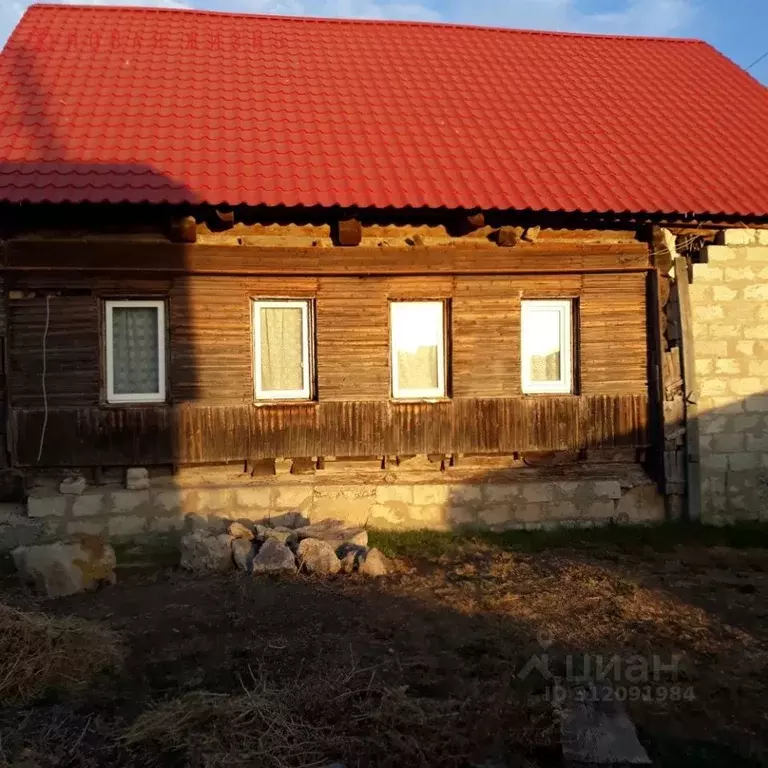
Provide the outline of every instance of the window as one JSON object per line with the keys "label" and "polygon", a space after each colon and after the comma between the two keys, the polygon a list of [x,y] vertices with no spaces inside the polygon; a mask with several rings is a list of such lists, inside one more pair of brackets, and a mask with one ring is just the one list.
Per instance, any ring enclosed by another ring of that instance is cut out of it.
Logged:
{"label": "window", "polygon": [[543,300],[522,301],[522,388],[524,393],[570,393],[572,389],[572,350],[571,327],[572,301],[568,300],[547,301]]}
{"label": "window", "polygon": [[396,399],[445,397],[444,320],[444,303],[439,301],[422,301],[418,302],[394,302],[390,303],[393,395]]}
{"label": "window", "polygon": [[254,352],[254,382],[256,399],[310,399],[311,394],[310,371],[310,302],[303,300],[259,300],[253,302]]}
{"label": "window", "polygon": [[163,301],[131,301],[106,301],[107,399],[110,403],[150,402],[164,402],[166,397],[165,368],[165,305]]}

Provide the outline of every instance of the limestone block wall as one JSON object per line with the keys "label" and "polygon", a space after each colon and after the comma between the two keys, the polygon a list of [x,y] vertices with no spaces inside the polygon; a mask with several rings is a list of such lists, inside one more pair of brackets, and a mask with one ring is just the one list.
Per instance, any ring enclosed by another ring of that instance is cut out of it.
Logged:
{"label": "limestone block wall", "polygon": [[745,519],[768,519],[768,230],[735,229],[724,232],[720,239],[721,244],[706,247],[708,263],[694,265],[694,279],[690,289],[695,340],[696,370],[700,395],[699,412],[702,489],[702,518],[704,522],[719,523]]}
{"label": "limestone block wall", "polygon": [[439,472],[409,476],[382,475],[354,480],[343,475],[275,476],[253,481],[180,485],[166,480],[153,482],[148,489],[132,490],[113,485],[90,486],[80,495],[64,495],[51,485],[31,489],[26,510],[13,509],[13,517],[0,518],[0,552],[21,543],[71,538],[80,534],[103,535],[113,539],[138,539],[201,527],[223,531],[232,520],[275,523],[294,526],[329,518],[380,529],[452,529],[468,526],[497,530],[551,527],[564,524],[586,526],[608,523],[658,522],[664,519],[664,499],[639,466],[632,466],[621,472],[566,473],[549,477],[534,470],[521,472],[514,481],[485,481]]}

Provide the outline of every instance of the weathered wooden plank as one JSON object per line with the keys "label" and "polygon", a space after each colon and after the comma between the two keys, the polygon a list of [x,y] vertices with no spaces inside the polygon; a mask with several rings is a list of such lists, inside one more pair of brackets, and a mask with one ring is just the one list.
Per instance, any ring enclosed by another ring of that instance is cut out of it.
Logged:
{"label": "weathered wooden plank", "polygon": [[698,402],[699,396],[696,376],[693,322],[688,277],[688,263],[684,257],[677,257],[674,264],[680,316],[682,359],[682,374],[684,383],[686,464],[685,469],[687,516],[689,520],[699,520],[701,513],[701,477],[700,454],[700,433],[698,421]]}
{"label": "weathered wooden plank", "polygon": [[451,247],[419,248],[297,248],[165,243],[135,241],[20,240],[7,242],[5,271],[60,270],[70,275],[79,272],[161,274],[165,273],[241,275],[326,275],[449,274],[472,273],[478,274],[591,272],[647,270],[650,266],[647,244],[633,242],[608,243],[543,241],[522,244],[515,249]]}
{"label": "weathered wooden plank", "polygon": [[[40,466],[117,466],[219,462],[286,456],[359,456],[428,453],[483,453],[572,450],[588,447],[647,446],[647,395],[599,395],[498,398],[460,398],[433,403],[359,402],[328,402],[263,406],[186,404],[177,406],[95,407],[50,407]],[[12,414],[15,464],[22,466],[35,466],[45,410],[14,408]]]}

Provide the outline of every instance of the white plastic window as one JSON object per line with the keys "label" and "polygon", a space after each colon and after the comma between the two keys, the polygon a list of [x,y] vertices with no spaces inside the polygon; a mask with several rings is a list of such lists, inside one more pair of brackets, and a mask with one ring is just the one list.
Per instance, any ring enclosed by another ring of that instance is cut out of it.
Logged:
{"label": "white plastic window", "polygon": [[393,396],[398,399],[423,399],[445,397],[445,375],[444,303],[439,301],[425,301],[411,302],[399,301],[390,303],[392,386]]}
{"label": "white plastic window", "polygon": [[166,398],[165,341],[165,305],[163,301],[124,300],[106,302],[107,401],[111,403],[164,402]]}
{"label": "white plastic window", "polygon": [[254,356],[254,376],[255,398],[259,400],[298,399],[311,399],[310,354],[310,302],[303,300],[259,300],[253,302]]}
{"label": "white plastic window", "polygon": [[572,305],[571,300],[529,300],[522,302],[522,389],[524,393],[570,393],[572,389],[572,331],[571,327]]}

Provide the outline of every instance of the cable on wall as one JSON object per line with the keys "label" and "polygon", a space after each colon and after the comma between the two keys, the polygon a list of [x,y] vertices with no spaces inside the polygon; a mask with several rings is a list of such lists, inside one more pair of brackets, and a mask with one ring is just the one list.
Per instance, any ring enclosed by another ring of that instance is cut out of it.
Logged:
{"label": "cable on wall", "polygon": [[47,426],[48,416],[48,407],[46,383],[47,367],[47,337],[49,328],[50,316],[50,293],[46,297],[46,317],[42,347],[42,390],[44,405],[44,418],[41,433],[37,461],[40,461],[42,454]]}

